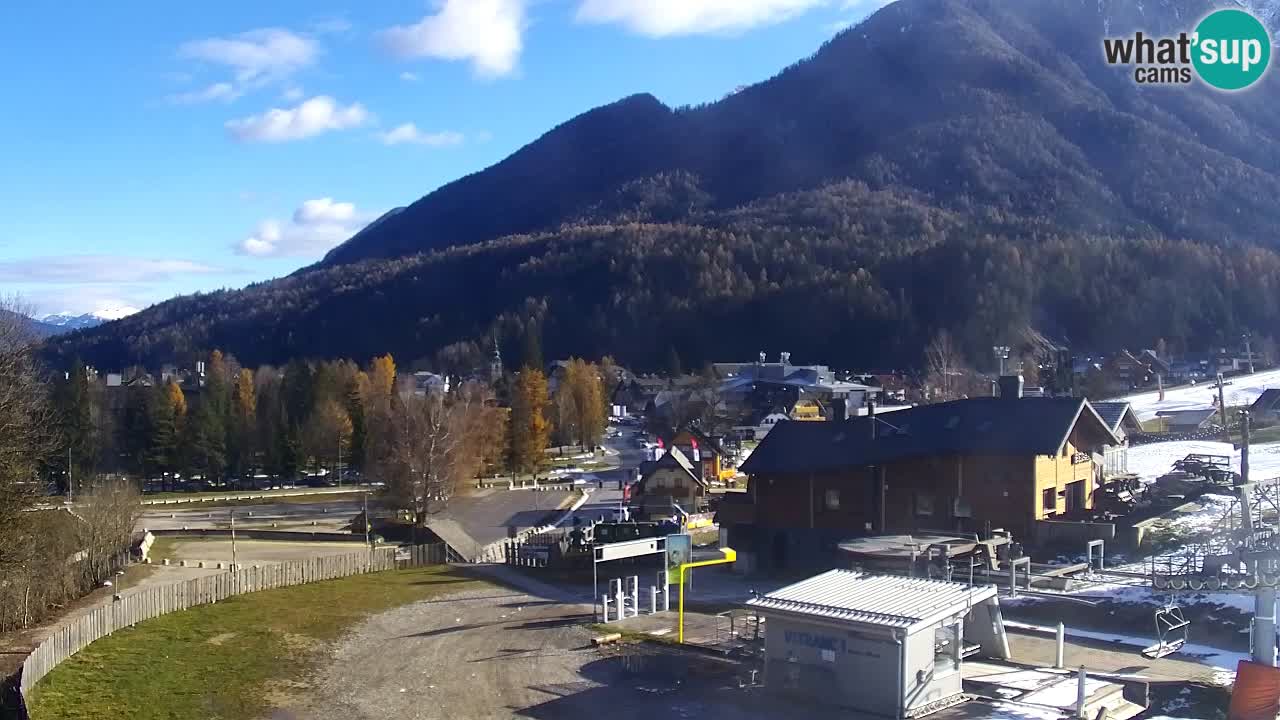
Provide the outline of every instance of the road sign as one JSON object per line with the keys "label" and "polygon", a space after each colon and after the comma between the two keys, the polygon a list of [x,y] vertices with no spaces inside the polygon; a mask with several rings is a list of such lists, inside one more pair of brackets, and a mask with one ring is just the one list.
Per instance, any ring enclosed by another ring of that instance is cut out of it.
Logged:
{"label": "road sign", "polygon": [[594,549],[596,563],[660,553],[663,552],[663,542],[667,538],[655,537],[598,545]]}
{"label": "road sign", "polygon": [[667,536],[666,555],[667,580],[669,584],[680,582],[680,566],[692,562],[692,545],[691,536],[687,534],[675,534]]}

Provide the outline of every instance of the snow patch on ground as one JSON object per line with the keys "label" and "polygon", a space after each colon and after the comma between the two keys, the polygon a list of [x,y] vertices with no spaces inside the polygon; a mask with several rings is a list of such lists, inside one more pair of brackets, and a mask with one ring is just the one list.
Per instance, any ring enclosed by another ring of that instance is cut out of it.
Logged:
{"label": "snow patch on ground", "polygon": [[[1145,482],[1150,482],[1172,471],[1174,462],[1194,453],[1231,456],[1231,470],[1239,472],[1241,453],[1228,443],[1208,441],[1177,441],[1146,444],[1130,448],[1128,452],[1128,467],[1130,472],[1139,475]],[[1250,451],[1250,479],[1255,482],[1280,476],[1280,443],[1251,444]]]}

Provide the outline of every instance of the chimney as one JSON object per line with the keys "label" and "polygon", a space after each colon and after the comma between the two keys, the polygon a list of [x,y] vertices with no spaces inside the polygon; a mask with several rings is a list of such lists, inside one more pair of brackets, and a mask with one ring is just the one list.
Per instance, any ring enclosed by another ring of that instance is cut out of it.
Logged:
{"label": "chimney", "polygon": [[999,396],[1004,399],[1021,399],[1023,396],[1023,377],[1020,374],[1003,376],[998,380],[999,392]]}

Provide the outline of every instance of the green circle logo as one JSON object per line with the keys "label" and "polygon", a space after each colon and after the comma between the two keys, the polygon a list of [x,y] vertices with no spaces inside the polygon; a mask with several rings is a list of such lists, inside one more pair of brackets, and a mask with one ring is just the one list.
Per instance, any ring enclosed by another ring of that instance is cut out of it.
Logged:
{"label": "green circle logo", "polygon": [[1206,83],[1218,89],[1232,91],[1247,88],[1261,78],[1269,63],[1271,52],[1271,41],[1266,27],[1250,13],[1236,9],[1222,9],[1207,15],[1197,26],[1193,40],[1192,60],[1198,74]]}

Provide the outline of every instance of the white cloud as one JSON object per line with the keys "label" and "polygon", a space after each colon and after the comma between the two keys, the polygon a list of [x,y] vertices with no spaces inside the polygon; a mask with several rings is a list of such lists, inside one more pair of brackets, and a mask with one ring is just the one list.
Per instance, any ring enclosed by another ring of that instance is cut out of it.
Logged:
{"label": "white cloud", "polygon": [[406,71],[399,74],[399,78],[403,81],[408,82],[416,82],[420,79],[417,74],[410,72]]}
{"label": "white cloud", "polygon": [[285,109],[274,108],[262,114],[228,121],[224,126],[232,137],[243,142],[285,142],[309,138],[326,132],[360,127],[372,118],[362,105],[355,103],[342,107],[330,96],[318,96],[303,102],[296,107]]}
{"label": "white cloud", "polygon": [[813,8],[828,4],[830,0],[581,0],[576,17],[579,22],[621,24],[636,33],[653,37],[739,31],[784,21]]}
{"label": "white cloud", "polygon": [[320,51],[316,42],[310,38],[277,27],[249,31],[232,37],[211,38],[184,43],[179,49],[179,56],[224,66],[234,71],[235,81],[242,86],[255,86],[269,81],[283,79],[314,63]]}
{"label": "white cloud", "polygon": [[229,82],[218,82],[200,90],[174,94],[167,97],[169,101],[178,104],[195,104],[214,101],[229,102],[239,97],[243,93]]}
{"label": "white cloud", "polygon": [[378,138],[386,145],[413,144],[435,147],[457,146],[465,142],[465,136],[461,133],[454,131],[444,131],[429,133],[419,130],[414,123],[405,123],[385,132],[378,134]]}
{"label": "white cloud", "polygon": [[281,94],[281,98],[286,101],[295,102],[303,98],[304,93],[301,87],[289,87]]}
{"label": "white cloud", "polygon": [[344,223],[353,221],[356,215],[354,203],[334,202],[332,198],[325,197],[306,201],[295,211],[293,218],[296,224],[305,225],[311,225],[329,223]]}
{"label": "white cloud", "polygon": [[260,223],[253,234],[236,244],[235,251],[239,254],[257,257],[308,256],[317,257],[346,240],[372,221],[377,215],[359,212],[352,203],[336,202],[331,198],[326,197],[304,201],[294,212],[290,222],[268,219]]}
{"label": "white cloud", "polygon": [[65,255],[59,256],[26,258],[18,260],[0,261],[0,281],[22,283],[142,283],[172,279],[180,275],[217,273],[223,270],[201,263],[178,259],[162,259],[104,255]]}
{"label": "white cloud", "polygon": [[478,75],[489,77],[507,75],[515,69],[522,47],[522,35],[525,25],[524,12],[525,0],[443,0],[435,14],[428,15],[416,24],[392,27],[381,33],[382,41],[392,53],[405,58],[427,57],[455,61],[469,61]]}

